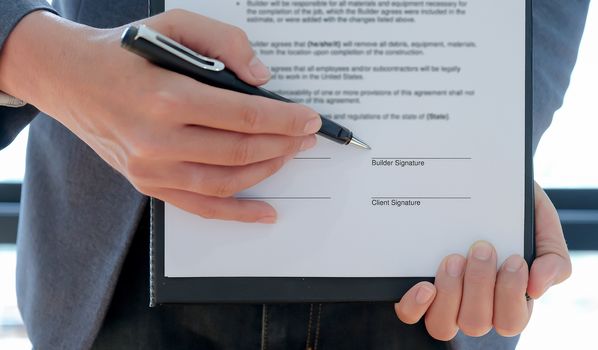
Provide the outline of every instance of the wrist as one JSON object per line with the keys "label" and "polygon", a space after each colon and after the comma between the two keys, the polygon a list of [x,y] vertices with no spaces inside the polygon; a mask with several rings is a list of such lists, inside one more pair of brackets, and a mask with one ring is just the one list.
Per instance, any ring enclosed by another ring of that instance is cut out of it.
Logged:
{"label": "wrist", "polygon": [[67,69],[68,63],[72,62],[73,46],[77,44],[77,36],[80,29],[86,27],[67,21],[48,11],[35,11],[24,17],[13,30],[5,42],[0,55],[0,91],[32,104],[41,109],[48,107],[48,102],[56,99],[63,89],[59,84],[65,84],[60,72]]}

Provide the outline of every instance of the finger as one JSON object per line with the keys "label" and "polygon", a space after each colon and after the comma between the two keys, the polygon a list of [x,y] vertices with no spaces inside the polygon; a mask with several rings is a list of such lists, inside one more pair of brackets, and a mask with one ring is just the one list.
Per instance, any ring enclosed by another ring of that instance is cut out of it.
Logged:
{"label": "finger", "polygon": [[433,302],[427,312],[425,318],[426,327],[430,335],[436,339],[443,341],[448,341],[455,337],[458,331],[457,320],[462,296],[463,274],[465,267],[466,259],[462,256],[456,254],[447,257],[442,262],[437,272],[434,284],[437,292]]}
{"label": "finger", "polygon": [[514,255],[508,258],[503,264],[498,273],[495,289],[494,308],[493,323],[496,330],[500,335],[509,337],[517,335],[521,333],[527,324],[531,315],[530,310],[530,305],[525,296],[528,279],[528,270],[526,262],[522,257]]}
{"label": "finger", "polygon": [[158,189],[153,196],[178,207],[183,210],[203,217],[209,219],[214,219],[236,221],[252,223],[255,222],[267,224],[276,223],[277,215],[273,207],[264,202],[249,200],[239,200],[232,198],[219,198],[200,195],[190,192],[171,189]]}
{"label": "finger", "polygon": [[[140,185],[148,187],[160,187],[176,189],[203,195],[224,198],[230,197],[259,183],[276,173],[288,160],[292,159],[294,155],[290,155],[286,157],[281,157],[241,167],[233,167],[217,166],[194,163],[182,162],[178,162],[161,167],[158,174],[153,175]],[[152,168],[147,170],[151,172]]]}
{"label": "finger", "polygon": [[545,192],[536,184],[535,189],[536,202],[535,209],[535,236],[536,258],[532,264],[527,291],[530,297],[536,299],[542,296],[548,288],[565,280],[571,275],[572,269],[571,263],[557,211]]}
{"label": "finger", "polygon": [[322,122],[319,114],[308,107],[294,103],[289,103],[263,97],[247,95],[232,91],[207,86],[190,78],[181,76],[171,72],[162,72],[169,77],[163,79],[162,89],[171,93],[161,93],[158,102],[164,105],[154,110],[162,110],[165,118],[174,118],[181,123],[252,134],[272,134],[298,136],[314,134],[321,128]]}
{"label": "finger", "polygon": [[237,27],[188,11],[178,9],[169,11],[164,15],[154,17],[146,21],[150,26],[154,26],[161,33],[203,55],[220,60],[240,78],[251,85],[260,85],[266,83],[272,75],[267,68],[256,56],[245,33]]}
{"label": "finger", "polygon": [[496,276],[496,253],[493,246],[487,242],[481,241],[475,243],[470,250],[468,255],[464,278],[463,293],[458,319],[459,328],[467,335],[472,336],[480,336],[484,335],[490,331],[492,327],[494,291]]}
{"label": "finger", "polygon": [[183,128],[180,133],[172,135],[169,141],[170,147],[175,159],[182,161],[216,165],[237,166],[246,165],[297,153],[314,147],[317,141],[315,136],[294,137],[275,135],[251,135],[235,133],[214,129],[194,127]]}
{"label": "finger", "polygon": [[396,314],[401,321],[408,324],[413,324],[418,322],[428,309],[433,300],[436,293],[436,290],[432,284],[428,282],[420,282],[413,287],[401,298],[400,302],[395,304],[395,310]]}

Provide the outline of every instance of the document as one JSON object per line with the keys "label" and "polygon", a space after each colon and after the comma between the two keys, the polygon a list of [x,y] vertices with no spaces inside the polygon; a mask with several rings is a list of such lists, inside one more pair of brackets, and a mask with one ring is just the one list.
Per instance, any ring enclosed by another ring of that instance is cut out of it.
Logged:
{"label": "document", "polygon": [[166,204],[165,209],[165,276],[170,277],[418,277],[434,276],[439,263],[447,254],[458,253],[465,255],[473,242],[484,239],[496,245],[500,262],[512,254],[524,254],[526,60],[525,56],[526,3],[520,0],[484,1],[418,1],[166,0],[165,9],[184,8],[237,26],[245,30],[257,55],[271,70],[274,78],[264,87],[311,108],[349,128],[373,148],[369,151],[339,145],[319,137],[317,147],[299,155],[273,177],[237,196],[246,199],[260,199],[271,203],[279,213],[278,223],[271,225],[237,223],[203,219]]}

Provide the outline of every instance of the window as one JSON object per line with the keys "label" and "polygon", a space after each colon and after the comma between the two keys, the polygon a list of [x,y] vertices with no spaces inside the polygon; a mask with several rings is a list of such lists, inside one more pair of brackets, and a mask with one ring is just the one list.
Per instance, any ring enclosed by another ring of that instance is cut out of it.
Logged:
{"label": "window", "polygon": [[16,262],[16,253],[13,245],[0,244],[0,284],[3,288],[0,288],[0,349],[7,349],[22,350],[31,348],[17,307],[16,300],[15,281],[14,274]]}
{"label": "window", "polygon": [[17,307],[15,282],[16,254],[14,242],[16,235],[16,222],[18,211],[18,184],[22,181],[25,167],[25,153],[28,130],[24,130],[10,146],[0,152],[0,163],[2,167],[0,171],[0,284],[3,288],[0,288],[0,349],[11,349],[18,350],[31,348]]}
{"label": "window", "polygon": [[0,183],[21,183],[23,178],[25,169],[25,155],[28,132],[28,128],[27,128],[21,132],[14,142],[5,149],[0,152],[0,164],[2,164],[2,169],[0,172]]}
{"label": "window", "polygon": [[596,4],[592,2],[585,30],[580,49],[577,63],[571,78],[571,83],[562,108],[556,112],[552,124],[543,137],[540,143],[534,159],[536,181],[546,188],[598,188],[598,162],[595,157],[598,150],[598,104],[596,100],[596,80],[598,76],[598,67],[595,63],[598,58],[598,11]]}

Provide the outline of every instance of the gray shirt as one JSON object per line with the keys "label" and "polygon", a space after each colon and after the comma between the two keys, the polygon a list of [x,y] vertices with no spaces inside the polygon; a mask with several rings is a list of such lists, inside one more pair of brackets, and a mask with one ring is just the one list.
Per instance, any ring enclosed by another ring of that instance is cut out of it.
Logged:
{"label": "gray shirt", "polygon": [[[31,122],[18,240],[17,284],[19,305],[30,338],[35,347],[46,349],[86,349],[90,347],[101,325],[124,259],[147,199],[135,190],[128,181],[106,164],[87,146],[68,130],[52,119],[37,112],[31,105],[16,109],[0,107],[0,147],[4,147],[11,142],[19,131]],[[534,0],[533,13],[533,36],[534,44],[533,72],[534,76],[533,105],[534,128],[533,143],[535,149],[542,134],[549,125],[553,114],[561,105],[575,61],[588,7],[589,0]],[[55,11],[72,20],[96,27],[113,27],[146,17],[148,0],[54,0]],[[20,18],[32,11],[41,8],[52,10],[44,0],[5,0],[0,3],[0,48]],[[498,337],[475,339],[459,336],[452,344],[466,348],[502,348],[509,342]]]}

